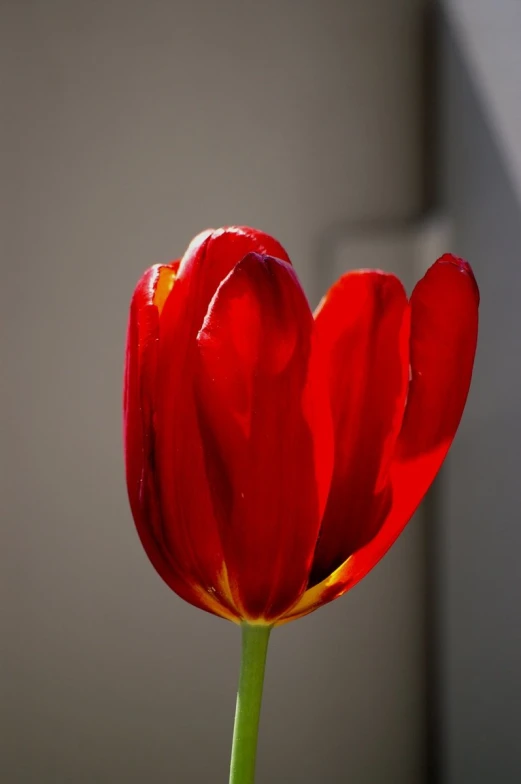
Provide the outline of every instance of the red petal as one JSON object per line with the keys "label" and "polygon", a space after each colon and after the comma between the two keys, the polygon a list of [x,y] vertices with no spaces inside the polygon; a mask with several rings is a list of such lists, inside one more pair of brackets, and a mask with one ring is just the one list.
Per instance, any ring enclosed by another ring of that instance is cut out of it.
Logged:
{"label": "red petal", "polygon": [[197,587],[187,583],[172,554],[164,535],[164,522],[161,512],[158,491],[153,468],[154,417],[156,388],[155,381],[160,312],[174,284],[179,261],[166,265],[157,265],[145,272],[137,286],[132,299],[128,329],[124,389],[124,431],[127,484],[130,503],[139,537],[150,560],[160,575],[170,588],[187,601],[203,609],[230,617],[234,617],[218,606],[214,600],[201,594]]}
{"label": "red petal", "polygon": [[333,448],[327,389],[314,363],[312,314],[295,274],[287,264],[270,257],[251,254],[237,265],[216,292],[198,337],[200,353],[196,390],[206,462],[217,520],[219,524],[231,590],[245,617],[268,620],[276,618],[295,602],[306,586],[316,539],[330,481]]}
{"label": "red petal", "polygon": [[159,342],[156,423],[156,473],[161,493],[161,508],[165,524],[165,536],[169,549],[189,583],[196,585],[207,595],[232,608],[220,531],[215,519],[206,474],[200,428],[194,401],[194,362],[197,357],[196,338],[211,299],[222,280],[249,251],[269,249],[281,256],[288,258],[280,245],[269,236],[252,229],[232,227],[203,233],[192,242],[181,262],[175,286],[167,300],[161,317]]}
{"label": "red petal", "polygon": [[[179,264],[179,260],[168,265],[156,265],[145,272],[136,287],[131,303],[127,335],[126,358],[124,382],[124,427],[125,453],[128,487],[132,508],[138,507],[144,461],[145,420],[151,418],[150,401],[153,395],[153,375],[143,373],[143,369],[150,363],[150,359],[154,354],[158,337],[159,309],[173,285]],[[143,409],[146,400],[147,411],[145,416]]]}
{"label": "red petal", "polygon": [[306,592],[299,603],[291,612],[291,618],[296,618],[339,596],[364,577],[388,550],[415,511],[436,475],[453,440],[463,412],[470,384],[477,340],[479,293],[470,266],[462,260],[447,254],[437,261],[417,285],[411,299],[411,381],[404,420],[390,470],[393,494],[392,508],[377,535],[350,558],[332,575]]}
{"label": "red petal", "polygon": [[197,332],[201,325],[211,300],[220,283],[240,260],[252,252],[276,257],[290,264],[288,254],[275,239],[260,231],[251,228],[231,226],[216,230],[208,230],[195,237],[189,246],[181,262],[178,277],[177,293],[180,297],[180,288],[190,282],[190,292],[183,297],[183,318],[193,320],[192,328]]}
{"label": "red petal", "polygon": [[408,303],[402,284],[395,276],[376,271],[360,271],[346,274],[330,291],[316,317],[318,340],[327,362],[335,438],[335,462],[331,488],[314,559],[311,584],[315,584],[332,573],[350,555],[373,536],[389,508],[391,497],[388,475],[389,462],[402,421],[409,375],[408,341],[409,335]]}

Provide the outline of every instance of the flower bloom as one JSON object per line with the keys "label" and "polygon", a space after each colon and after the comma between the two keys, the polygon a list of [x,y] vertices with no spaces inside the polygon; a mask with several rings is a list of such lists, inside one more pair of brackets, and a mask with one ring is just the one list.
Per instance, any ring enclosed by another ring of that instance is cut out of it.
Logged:
{"label": "flower bloom", "polygon": [[250,228],[232,227],[203,233],[193,240],[181,261],[152,267],[140,279],[132,299],[127,341],[124,404],[126,472],[130,503],[138,533],[150,561],[170,588],[193,605],[236,622],[278,624],[299,617],[345,593],[379,561],[406,525],[438,472],[457,430],[469,389],[477,338],[479,291],[468,263],[448,254],[439,259],[416,286],[409,300],[398,278],[380,271],[365,270],[346,273],[331,289],[313,315],[286,253],[274,238]]}

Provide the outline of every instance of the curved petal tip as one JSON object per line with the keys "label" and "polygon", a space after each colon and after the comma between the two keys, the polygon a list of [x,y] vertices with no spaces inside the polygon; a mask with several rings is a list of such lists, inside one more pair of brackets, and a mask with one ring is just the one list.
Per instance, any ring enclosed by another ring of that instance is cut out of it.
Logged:
{"label": "curved petal tip", "polygon": [[437,260],[433,266],[445,264],[449,264],[457,268],[471,279],[474,287],[478,306],[480,302],[480,294],[478,285],[471,266],[467,261],[460,257],[450,253],[445,253]]}

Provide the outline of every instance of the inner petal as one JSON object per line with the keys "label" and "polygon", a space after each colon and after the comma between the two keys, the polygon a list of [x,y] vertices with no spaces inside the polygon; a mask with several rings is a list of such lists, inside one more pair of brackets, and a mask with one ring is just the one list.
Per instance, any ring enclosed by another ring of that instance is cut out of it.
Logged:
{"label": "inner petal", "polygon": [[347,274],[332,288],[316,316],[317,337],[325,356],[329,383],[335,439],[335,457],[333,478],[315,552],[309,586],[318,583],[332,572],[377,531],[391,505],[391,491],[388,476],[389,463],[403,417],[409,377],[408,341],[409,333],[409,312],[406,294],[401,283],[395,276],[377,271],[362,271]]}

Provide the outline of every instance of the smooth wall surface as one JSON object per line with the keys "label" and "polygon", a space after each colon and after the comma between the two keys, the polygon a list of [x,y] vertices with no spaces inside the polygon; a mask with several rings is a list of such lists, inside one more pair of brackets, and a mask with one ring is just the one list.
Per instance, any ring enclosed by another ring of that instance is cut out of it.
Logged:
{"label": "smooth wall surface", "polygon": [[[126,499],[121,450],[121,377],[128,302],[135,282],[147,265],[179,255],[193,235],[208,225],[245,222],[272,232],[286,245],[314,302],[318,299],[315,240],[334,220],[367,217],[407,217],[420,207],[420,1],[402,0],[219,2],[4,2],[1,51],[4,106],[2,129],[2,317],[6,359],[2,413],[2,722],[1,780],[13,784],[172,784],[226,781],[239,655],[238,629],[190,607],[169,592],[147,562],[134,531]],[[421,532],[418,526],[407,531],[391,554],[348,597],[272,635],[259,752],[259,782],[415,784],[422,780],[423,707],[422,574]]]}
{"label": "smooth wall surface", "polygon": [[480,331],[473,383],[463,423],[444,470],[444,502],[442,512],[441,568],[442,698],[442,763],[444,784],[470,784],[492,781],[504,784],[517,784],[521,779],[521,748],[518,740],[521,723],[521,575],[518,555],[521,549],[521,513],[519,479],[521,431],[521,308],[521,205],[517,197],[519,183],[511,181],[517,170],[508,167],[486,106],[476,88],[475,73],[469,73],[454,36],[444,26],[442,44],[443,147],[441,195],[450,210],[453,226],[454,251],[471,260],[481,290]]}

